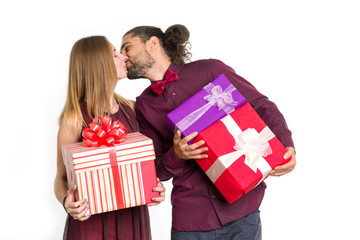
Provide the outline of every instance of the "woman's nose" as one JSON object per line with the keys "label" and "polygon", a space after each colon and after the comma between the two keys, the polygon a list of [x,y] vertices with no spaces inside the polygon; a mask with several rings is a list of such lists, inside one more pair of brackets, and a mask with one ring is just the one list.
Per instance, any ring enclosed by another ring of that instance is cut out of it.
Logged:
{"label": "woman's nose", "polygon": [[128,57],[122,54],[120,54],[121,59],[125,61],[129,58]]}

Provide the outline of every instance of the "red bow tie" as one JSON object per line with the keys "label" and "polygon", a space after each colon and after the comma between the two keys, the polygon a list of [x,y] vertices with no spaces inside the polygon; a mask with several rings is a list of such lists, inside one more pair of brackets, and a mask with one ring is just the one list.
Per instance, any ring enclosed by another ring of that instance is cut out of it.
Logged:
{"label": "red bow tie", "polygon": [[162,93],[165,87],[165,84],[168,82],[172,82],[178,80],[178,77],[176,73],[168,69],[165,74],[163,80],[152,83],[150,86],[153,91],[159,95],[162,95]]}

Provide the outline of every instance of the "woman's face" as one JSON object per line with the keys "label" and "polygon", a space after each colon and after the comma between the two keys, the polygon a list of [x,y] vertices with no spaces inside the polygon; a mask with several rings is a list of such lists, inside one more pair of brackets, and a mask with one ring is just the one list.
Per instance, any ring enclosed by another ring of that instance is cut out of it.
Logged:
{"label": "woman's face", "polygon": [[127,70],[125,62],[127,59],[128,58],[118,52],[114,46],[112,45],[114,59],[115,67],[116,65],[117,75],[117,80],[128,77],[127,76]]}

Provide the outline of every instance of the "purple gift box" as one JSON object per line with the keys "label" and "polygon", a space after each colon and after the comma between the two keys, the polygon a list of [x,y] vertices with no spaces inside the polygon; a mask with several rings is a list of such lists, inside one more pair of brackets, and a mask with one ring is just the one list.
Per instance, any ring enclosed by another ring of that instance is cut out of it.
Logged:
{"label": "purple gift box", "polygon": [[245,97],[241,95],[225,76],[224,74],[219,74],[214,80],[167,115],[167,126],[175,132],[179,129],[182,133],[182,137],[186,136],[194,132],[200,132],[210,126],[218,120],[224,117],[245,103]]}

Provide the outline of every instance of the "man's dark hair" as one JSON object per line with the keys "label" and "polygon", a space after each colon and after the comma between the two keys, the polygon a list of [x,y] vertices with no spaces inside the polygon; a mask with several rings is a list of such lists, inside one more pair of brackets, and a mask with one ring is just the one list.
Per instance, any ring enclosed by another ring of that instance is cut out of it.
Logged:
{"label": "man's dark hair", "polygon": [[158,38],[160,43],[166,54],[170,57],[171,61],[178,65],[182,65],[191,58],[191,54],[187,48],[191,46],[189,39],[190,33],[186,27],[180,24],[176,24],[171,26],[164,32],[159,28],[152,26],[139,26],[132,29],[125,33],[124,36],[131,34],[134,37],[139,37],[144,43],[154,36]]}

